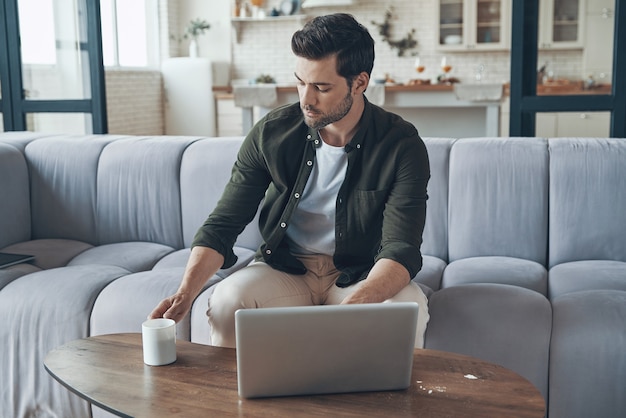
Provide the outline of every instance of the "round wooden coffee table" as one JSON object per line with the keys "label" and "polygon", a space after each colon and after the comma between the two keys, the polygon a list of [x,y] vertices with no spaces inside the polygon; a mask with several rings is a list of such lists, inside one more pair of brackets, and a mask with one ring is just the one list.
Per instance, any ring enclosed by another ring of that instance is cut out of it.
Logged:
{"label": "round wooden coffee table", "polygon": [[141,334],[115,334],[94,337],[73,341],[49,353],[44,362],[46,370],[58,381],[70,390],[91,403],[120,416],[144,417],[235,416],[273,417],[294,416],[300,417],[343,416],[361,417],[370,416],[407,417],[423,416],[450,417],[474,416],[487,417],[545,417],[545,402],[538,390],[527,380],[506,368],[467,356],[432,350],[415,350],[411,385],[407,390],[395,391],[252,399],[242,399],[237,395],[236,350],[177,341],[177,361],[169,366],[153,367],[143,364]]}

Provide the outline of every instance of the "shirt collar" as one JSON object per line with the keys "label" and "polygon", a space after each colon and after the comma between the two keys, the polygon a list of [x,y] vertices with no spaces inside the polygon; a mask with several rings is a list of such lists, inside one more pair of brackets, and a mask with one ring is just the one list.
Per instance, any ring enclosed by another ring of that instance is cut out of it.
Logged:
{"label": "shirt collar", "polygon": [[[359,127],[356,133],[350,142],[344,147],[346,152],[349,153],[352,151],[362,149],[365,138],[366,125],[367,121],[371,119],[371,105],[364,95],[365,104],[363,113],[359,122]],[[321,138],[318,131],[311,128],[310,127],[306,138],[307,142],[313,142],[315,147],[320,147],[322,139]]]}

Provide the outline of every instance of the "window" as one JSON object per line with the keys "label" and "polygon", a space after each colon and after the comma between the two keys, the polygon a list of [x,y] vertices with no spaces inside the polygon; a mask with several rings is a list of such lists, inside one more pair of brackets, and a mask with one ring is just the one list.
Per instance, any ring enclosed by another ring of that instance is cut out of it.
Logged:
{"label": "window", "polygon": [[101,0],[101,19],[103,58],[104,66],[141,67],[158,67],[158,10],[156,1],[148,0]]}
{"label": "window", "polygon": [[88,0],[1,0],[0,5],[0,78],[3,88],[0,106],[2,121],[2,130],[19,130],[36,129],[42,131],[52,131],[73,129],[72,132],[96,133],[107,133],[106,103],[104,92],[104,76],[101,58],[100,25],[92,24],[99,21],[99,2]]}
{"label": "window", "polygon": [[55,15],[52,1],[30,0],[19,0],[19,24],[21,28],[38,28],[35,30],[22,30],[20,35],[21,37],[21,55],[23,64],[31,64],[56,65],[56,47],[55,43],[56,37],[54,19],[50,19]]}

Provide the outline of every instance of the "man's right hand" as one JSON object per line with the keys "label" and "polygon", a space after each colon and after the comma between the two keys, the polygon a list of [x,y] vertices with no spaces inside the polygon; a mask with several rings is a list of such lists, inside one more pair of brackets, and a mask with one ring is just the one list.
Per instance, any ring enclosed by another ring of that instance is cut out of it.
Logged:
{"label": "man's right hand", "polygon": [[212,248],[196,246],[192,249],[181,284],[175,294],[161,301],[147,318],[151,319],[160,318],[172,319],[177,323],[183,319],[189,312],[195,299],[200,293],[209,278],[211,278],[224,263],[224,257]]}
{"label": "man's right hand", "polygon": [[190,311],[193,299],[190,295],[183,293],[177,293],[161,301],[148,317],[148,319],[163,318],[172,319],[177,323],[183,319],[187,314]]}

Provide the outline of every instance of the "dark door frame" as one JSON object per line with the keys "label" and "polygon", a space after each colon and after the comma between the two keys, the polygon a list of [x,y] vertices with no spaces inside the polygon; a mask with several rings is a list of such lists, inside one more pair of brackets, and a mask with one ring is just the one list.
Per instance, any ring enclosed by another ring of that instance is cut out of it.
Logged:
{"label": "dark door frame", "polygon": [[102,53],[102,42],[100,12],[100,0],[79,0],[79,7],[83,9],[86,15],[86,21],[81,22],[83,26],[80,33],[86,33],[86,39],[82,39],[80,43],[80,50],[87,50],[89,66],[89,78],[91,93],[91,99],[63,100],[29,100],[24,97],[24,93],[20,47],[18,8],[18,0],[0,0],[0,35],[0,82],[2,86],[2,97],[0,101],[0,111],[2,111],[5,131],[23,131],[27,129],[26,118],[26,113],[75,113],[88,113],[92,115],[92,133],[108,133],[106,105],[105,77]]}
{"label": "dark door frame", "polygon": [[616,0],[614,17],[615,21],[614,32],[612,90],[611,95],[597,95],[537,96],[536,91],[537,76],[539,0],[513,0],[512,15],[511,74],[510,91],[510,117],[509,136],[535,137],[535,117],[537,112],[578,111],[611,111],[610,137],[626,138],[626,78],[622,76],[626,73],[626,0]]}

